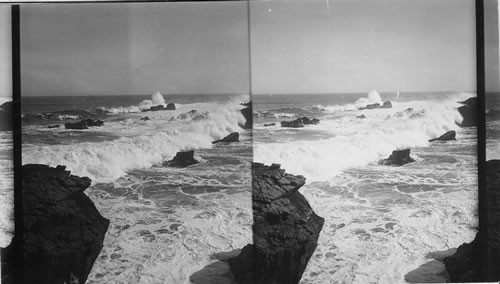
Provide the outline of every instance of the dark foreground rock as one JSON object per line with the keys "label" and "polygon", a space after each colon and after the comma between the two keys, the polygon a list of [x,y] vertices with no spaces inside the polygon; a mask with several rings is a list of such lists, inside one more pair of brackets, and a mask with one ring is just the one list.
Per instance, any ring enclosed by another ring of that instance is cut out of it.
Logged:
{"label": "dark foreground rock", "polygon": [[211,143],[213,144],[225,142],[227,143],[234,142],[239,142],[239,133],[237,132],[233,132],[222,139],[214,141]]}
{"label": "dark foreground rock", "polygon": [[460,106],[458,109],[459,112],[463,118],[463,122],[459,125],[463,127],[468,127],[477,126],[477,109],[476,98],[472,97],[464,101],[460,102],[464,106]]}
{"label": "dark foreground rock", "polygon": [[436,138],[430,139],[429,142],[438,141],[443,141],[456,140],[456,132],[453,130],[451,130]]}
{"label": "dark foreground rock", "polygon": [[[12,244],[2,252],[9,256],[15,248],[22,248],[23,261],[22,266],[22,273],[14,283],[85,283],[95,260],[103,247],[103,241],[110,221],[101,216],[92,202],[83,191],[91,184],[90,178],[73,176],[62,165],[54,168],[43,165],[30,164],[22,166],[23,218],[23,246],[19,246],[19,238],[15,237]],[[9,267],[10,260],[2,258],[7,272],[13,277],[13,267]],[[7,283],[13,279],[5,279]]]}
{"label": "dark foreground rock", "polygon": [[[459,246],[455,254],[445,259],[445,266],[451,282],[496,282],[500,281],[500,160],[491,160],[486,162],[486,189],[487,201],[486,205],[487,215],[487,223],[485,227],[480,227],[475,239],[470,243]],[[486,235],[487,242],[480,244],[480,235]],[[482,255],[481,251],[486,252],[487,255]]]}
{"label": "dark foreground rock", "polygon": [[359,108],[360,110],[369,109],[367,110],[372,109],[389,108],[392,108],[392,103],[390,101],[386,101],[381,104],[377,103],[369,104],[365,107]]}
{"label": "dark foreground rock", "polygon": [[66,129],[87,129],[90,127],[99,127],[103,125],[104,123],[103,121],[99,120],[86,119],[75,123],[66,123],[64,124]]}
{"label": "dark foreground rock", "polygon": [[394,150],[390,156],[386,159],[379,161],[379,164],[386,165],[400,166],[406,164],[414,162],[415,160],[410,157],[410,149],[405,149],[403,150]]}
{"label": "dark foreground rock", "polygon": [[13,113],[12,102],[5,102],[4,104],[0,105],[0,131],[5,131],[12,130],[13,125],[12,122]]}
{"label": "dark foreground rock", "polygon": [[268,166],[254,162],[252,166],[253,208],[254,223],[253,228],[253,245],[246,245],[238,256],[229,260],[231,270],[238,283],[295,283],[299,282],[309,260],[317,246],[318,238],[325,220],[316,214],[302,194],[298,190],[305,182],[305,177],[288,174],[276,164]]}
{"label": "dark foreground rock", "polygon": [[282,121],[281,123],[281,127],[287,127],[298,128],[303,127],[306,125],[315,124],[313,125],[319,124],[320,120],[315,118],[302,117],[300,118],[295,119],[297,120],[289,121]]}
{"label": "dark foreground rock", "polygon": [[249,102],[247,103],[241,104],[247,107],[240,110],[246,121],[245,124],[240,124],[241,127],[245,129],[252,129],[253,125],[252,105],[252,104],[253,103]]}
{"label": "dark foreground rock", "polygon": [[177,152],[175,157],[171,160],[163,162],[163,166],[172,167],[176,167],[180,168],[187,167],[187,166],[199,163],[199,161],[195,160],[194,157],[194,150],[189,150],[191,151]]}

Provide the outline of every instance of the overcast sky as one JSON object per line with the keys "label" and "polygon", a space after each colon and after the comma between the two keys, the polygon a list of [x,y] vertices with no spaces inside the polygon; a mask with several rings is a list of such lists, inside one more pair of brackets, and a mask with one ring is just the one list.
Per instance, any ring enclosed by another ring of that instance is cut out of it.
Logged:
{"label": "overcast sky", "polygon": [[247,3],[241,2],[235,3],[219,2],[215,3],[169,3],[32,5],[22,5],[21,10],[21,55],[22,89],[23,95],[102,95],[125,94],[149,94],[158,90],[164,94],[201,93],[248,93],[249,84]]}
{"label": "overcast sky", "polygon": [[[254,93],[311,93],[366,92],[373,89],[383,92],[408,91],[475,91],[475,23],[474,0],[268,0],[264,1],[251,1],[251,27],[252,87]],[[23,5],[21,12],[22,95],[65,95],[148,94],[157,90],[166,94],[189,93],[247,93],[249,88],[247,3],[164,3],[53,5]]]}
{"label": "overcast sky", "polygon": [[492,0],[486,0],[485,3],[484,21],[485,29],[485,82],[486,92],[500,92],[500,74],[499,67],[500,63],[499,44],[499,29],[498,14],[499,12],[498,1]]}
{"label": "overcast sky", "polygon": [[10,5],[0,5],[0,104],[7,98],[12,99],[12,57],[11,24],[11,18],[10,14],[11,12]]}
{"label": "overcast sky", "polygon": [[251,1],[251,21],[253,89],[255,93],[293,93],[366,92],[371,89],[382,91],[464,91],[476,89],[475,68],[475,13],[474,0],[293,0],[289,1]]}

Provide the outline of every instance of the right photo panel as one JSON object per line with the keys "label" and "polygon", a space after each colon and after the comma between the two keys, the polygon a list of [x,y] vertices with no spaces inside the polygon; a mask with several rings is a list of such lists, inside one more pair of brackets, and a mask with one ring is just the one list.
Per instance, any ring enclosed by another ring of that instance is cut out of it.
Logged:
{"label": "right photo panel", "polygon": [[[478,227],[477,199],[478,181],[476,115],[476,25],[474,0],[408,0],[350,0],[276,1],[250,1],[250,25],[254,155],[253,176],[254,239],[257,283],[399,283],[446,282],[454,279],[446,259],[452,259],[459,246],[474,240]],[[246,279],[236,273],[236,280]]]}

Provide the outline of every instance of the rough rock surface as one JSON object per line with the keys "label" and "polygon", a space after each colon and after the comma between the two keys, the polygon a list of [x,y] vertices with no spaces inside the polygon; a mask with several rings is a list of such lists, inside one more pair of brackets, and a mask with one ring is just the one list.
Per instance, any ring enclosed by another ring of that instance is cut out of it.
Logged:
{"label": "rough rock surface", "polygon": [[[459,246],[455,254],[445,259],[445,266],[451,281],[454,282],[496,282],[500,281],[500,160],[491,160],[486,162],[487,216],[488,223],[486,228],[481,228],[474,240],[470,243]],[[480,245],[479,234],[485,234],[487,237],[487,243]],[[487,256],[481,255],[481,245],[486,245]],[[480,267],[481,260],[486,261],[485,268]]]}
{"label": "rough rock surface", "polygon": [[246,245],[238,256],[229,260],[232,273],[238,283],[298,283],[304,271],[311,256],[316,248],[319,235],[325,220],[316,214],[302,194],[297,190],[305,184],[305,177],[288,174],[276,164],[269,166],[254,162],[252,166],[253,208],[254,221],[253,228],[253,245]]}
{"label": "rough rock surface", "polygon": [[390,156],[386,159],[384,159],[378,162],[383,165],[387,165],[400,166],[405,164],[414,162],[415,160],[410,157],[410,149],[406,149],[402,150],[394,150]]}
{"label": "rough rock surface", "polygon": [[392,103],[390,101],[386,101],[382,103],[384,104],[375,103],[366,105],[366,107],[359,108],[360,110],[369,109],[389,108],[392,108]]}
{"label": "rough rock surface", "polygon": [[451,130],[436,138],[430,139],[429,142],[438,141],[443,141],[456,140],[456,132],[453,130]]}
{"label": "rough rock surface", "polygon": [[176,107],[174,103],[168,103],[165,109],[168,110],[176,110]]}
{"label": "rough rock surface", "polygon": [[390,101],[386,101],[382,104],[381,108],[392,108],[392,103]]}
{"label": "rough rock surface", "polygon": [[90,127],[95,127],[93,126],[99,127],[103,125],[105,123],[104,122],[100,120],[84,119],[79,122],[73,123],[66,123],[64,124],[66,129],[87,129]]}
{"label": "rough rock surface", "polygon": [[233,142],[239,142],[239,133],[237,132],[233,132],[222,139],[211,142],[214,144],[224,142],[228,143]]}
{"label": "rough rock surface", "polygon": [[194,159],[194,150],[189,150],[191,151],[177,152],[175,157],[171,160],[161,163],[165,166],[172,167],[176,167],[180,168],[199,163],[198,161]]}
{"label": "rough rock surface", "polygon": [[4,104],[0,105],[0,131],[5,131],[12,130],[13,125],[12,124],[13,111],[12,108],[12,102],[5,102]]}
{"label": "rough rock surface", "polygon": [[472,97],[464,101],[460,102],[464,106],[460,106],[458,109],[459,112],[463,118],[463,120],[460,126],[465,127],[477,126],[477,109],[476,98]]}
{"label": "rough rock surface", "polygon": [[241,127],[245,129],[252,129],[253,125],[252,105],[252,104],[253,103],[249,102],[247,103],[241,104],[247,107],[240,110],[240,111],[245,118],[246,120],[245,124],[240,124]]}
{"label": "rough rock surface", "polygon": [[300,117],[302,118],[298,118],[292,121],[282,121],[281,123],[281,127],[290,127],[295,128],[304,127],[305,125],[314,124],[319,124],[320,120],[316,118]]}
{"label": "rough rock surface", "polygon": [[[94,262],[103,247],[103,241],[110,221],[101,216],[90,199],[85,195],[84,191],[91,183],[90,178],[74,176],[61,165],[54,168],[44,165],[30,164],[22,166],[23,218],[23,246],[17,248],[22,248],[23,260],[22,277],[13,283],[85,283]],[[19,239],[14,238],[13,243],[5,250],[7,255],[15,246],[19,246]],[[7,271],[12,273],[14,269],[7,267]]]}

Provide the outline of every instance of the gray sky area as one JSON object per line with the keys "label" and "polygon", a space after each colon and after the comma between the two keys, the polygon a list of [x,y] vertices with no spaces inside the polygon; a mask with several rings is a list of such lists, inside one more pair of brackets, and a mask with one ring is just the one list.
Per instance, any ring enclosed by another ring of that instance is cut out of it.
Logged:
{"label": "gray sky area", "polygon": [[[251,27],[252,87],[254,93],[316,93],[365,92],[376,88],[379,92],[412,91],[475,91],[475,23],[474,0],[276,0],[259,1],[251,1]],[[165,3],[50,5],[23,5],[21,12],[22,95],[80,95],[147,94],[157,90],[166,94],[199,93],[247,93],[249,88],[247,2],[206,3]]]}
{"label": "gray sky area", "polygon": [[498,5],[498,1],[494,0],[486,0],[485,3],[484,19],[485,47],[485,82],[486,92],[500,92],[500,76],[499,67],[500,63],[499,44],[499,31],[498,12],[499,14]]}
{"label": "gray sky area", "polygon": [[253,89],[255,93],[298,93],[365,92],[375,88],[379,91],[472,91],[476,90],[475,39],[475,13],[474,0],[293,0],[289,1],[251,1],[251,24]]}
{"label": "gray sky area", "polygon": [[103,95],[126,94],[149,94],[158,90],[164,94],[247,93],[249,88],[247,3],[241,2],[235,3],[219,2],[215,3],[146,3],[124,4],[83,4],[23,5],[21,9],[21,76],[23,96],[48,95]]}
{"label": "gray sky area", "polygon": [[12,51],[11,28],[11,18],[10,14],[11,12],[10,5],[0,5],[0,104],[7,98],[10,100],[12,97]]}

